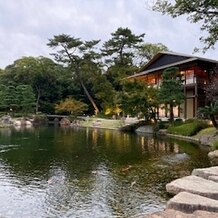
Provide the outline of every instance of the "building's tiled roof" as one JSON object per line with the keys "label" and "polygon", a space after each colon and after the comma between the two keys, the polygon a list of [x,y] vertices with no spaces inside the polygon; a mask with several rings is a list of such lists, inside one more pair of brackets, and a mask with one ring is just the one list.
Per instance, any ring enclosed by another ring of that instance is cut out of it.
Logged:
{"label": "building's tiled roof", "polygon": [[156,55],[143,67],[141,72],[138,73],[128,77],[129,78],[139,77],[140,76],[151,73],[152,72],[162,70],[170,67],[177,66],[187,63],[195,61],[200,61],[207,62],[215,64],[218,64],[218,61],[213,60],[205,58],[195,56],[191,55],[182,54],[182,53],[171,52],[165,51],[167,52],[161,52]]}

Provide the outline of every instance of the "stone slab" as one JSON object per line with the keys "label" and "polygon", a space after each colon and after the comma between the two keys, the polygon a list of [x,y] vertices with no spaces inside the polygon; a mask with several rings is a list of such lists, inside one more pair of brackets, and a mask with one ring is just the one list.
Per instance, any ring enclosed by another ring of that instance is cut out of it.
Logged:
{"label": "stone slab", "polygon": [[218,176],[218,166],[214,166],[216,167],[202,168],[195,169],[192,171],[192,175],[199,176],[203,178],[208,179],[209,176]]}
{"label": "stone slab", "polygon": [[209,176],[208,179],[218,183],[218,176]]}
{"label": "stone slab", "polygon": [[166,210],[159,212],[154,213],[150,215],[138,216],[135,217],[138,218],[216,218],[218,217],[218,213],[203,211],[198,210],[193,213],[194,214],[189,214],[178,211],[171,209],[166,209]]}
{"label": "stone slab", "polygon": [[177,179],[167,184],[166,187],[167,192],[171,193],[172,194],[177,194],[184,191],[191,193],[196,194],[210,198],[218,200],[218,183],[217,183],[213,181],[209,180],[196,176],[190,175],[192,176],[188,176],[178,179]]}
{"label": "stone slab", "polygon": [[197,210],[202,210],[212,212],[217,212],[218,214],[218,201],[213,199],[208,198],[198,195],[186,192],[181,192],[168,201],[167,205],[167,209],[172,209],[181,211],[187,213],[192,213]]}

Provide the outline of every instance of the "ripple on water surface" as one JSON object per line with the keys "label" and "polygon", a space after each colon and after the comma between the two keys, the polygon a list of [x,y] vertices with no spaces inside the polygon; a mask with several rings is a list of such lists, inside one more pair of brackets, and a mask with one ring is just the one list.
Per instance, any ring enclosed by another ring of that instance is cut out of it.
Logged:
{"label": "ripple on water surface", "polygon": [[178,176],[187,174],[197,166],[202,167],[208,165],[206,153],[195,145],[169,141],[165,141],[150,137],[133,135],[114,131],[78,129],[64,129],[45,128],[20,132],[16,130],[11,131],[10,135],[1,135],[0,140],[0,172],[0,216],[11,218],[20,217],[24,218],[53,217],[77,217],[82,218],[92,217],[96,218],[107,217],[133,217],[139,214],[148,214],[163,209],[168,198],[165,191],[165,184]]}

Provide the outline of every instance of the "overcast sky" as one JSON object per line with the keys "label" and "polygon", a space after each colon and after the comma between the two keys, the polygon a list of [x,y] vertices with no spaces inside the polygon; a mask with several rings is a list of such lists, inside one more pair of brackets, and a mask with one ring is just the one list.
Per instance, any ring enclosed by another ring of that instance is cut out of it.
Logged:
{"label": "overcast sky", "polygon": [[[4,68],[15,60],[25,56],[48,56],[52,51],[47,46],[48,39],[55,35],[65,33],[85,40],[100,39],[104,41],[109,39],[111,33],[115,31],[118,27],[127,27],[131,29],[133,33],[137,34],[146,33],[145,42],[157,43],[159,42],[165,44],[170,50],[188,54],[192,54],[194,48],[202,46],[199,42],[199,37],[202,33],[200,31],[199,25],[195,24],[190,24],[185,17],[174,19],[168,16],[164,16],[154,11],[150,10],[153,0],[0,0],[0,68]],[[194,55],[217,59],[218,55],[217,50],[210,50],[205,54],[199,53]]]}

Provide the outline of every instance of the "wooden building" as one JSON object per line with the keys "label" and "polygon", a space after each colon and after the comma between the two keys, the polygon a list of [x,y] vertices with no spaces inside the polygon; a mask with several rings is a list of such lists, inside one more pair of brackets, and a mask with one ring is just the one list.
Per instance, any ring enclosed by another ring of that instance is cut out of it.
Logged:
{"label": "wooden building", "polygon": [[[160,52],[150,61],[145,65],[141,72],[135,74],[127,78],[130,79],[138,79],[146,82],[146,83],[155,87],[158,87],[161,83],[162,72],[166,69],[172,67],[178,67],[184,81],[184,90],[185,100],[183,104],[179,107],[174,109],[174,113],[175,117],[180,117],[186,119],[196,117],[198,108],[206,105],[206,98],[204,92],[204,87],[208,85],[209,81],[214,77],[218,75],[218,61],[213,60],[194,56],[177,53],[171,52]],[[157,112],[160,117],[167,117],[167,111],[159,109]]]}

